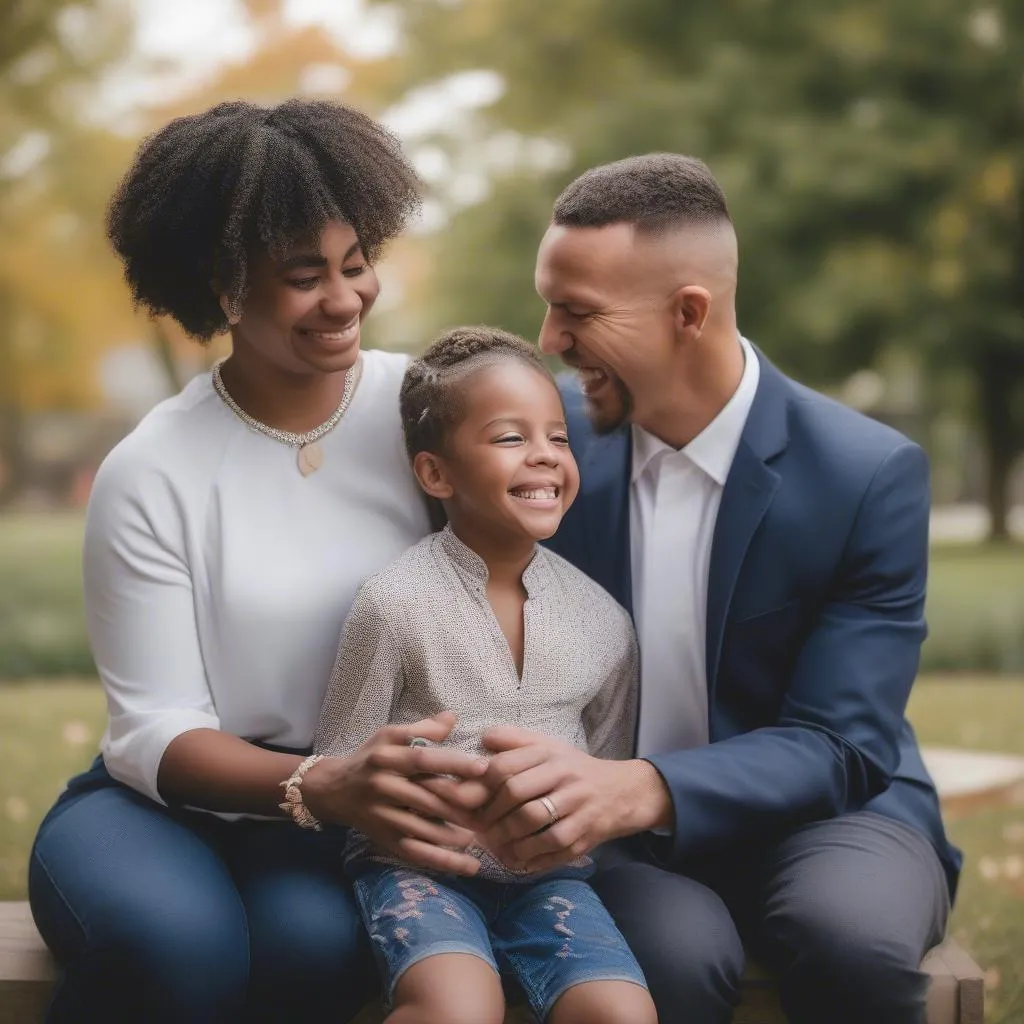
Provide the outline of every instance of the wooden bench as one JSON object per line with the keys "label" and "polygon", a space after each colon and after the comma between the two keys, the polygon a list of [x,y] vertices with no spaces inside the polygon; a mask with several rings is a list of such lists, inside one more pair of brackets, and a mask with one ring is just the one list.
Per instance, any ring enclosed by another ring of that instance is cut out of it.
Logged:
{"label": "wooden bench", "polygon": [[[0,903],[0,1024],[37,1024],[43,1017],[55,976],[55,966],[33,923],[27,903]],[[983,1024],[984,983],[981,970],[953,940],[948,939],[925,957],[923,968],[931,977],[927,1017],[928,1024]],[[776,984],[768,973],[752,965],[744,977],[742,1002],[734,1017],[734,1024],[784,1024],[785,1020],[778,1005]],[[379,1008],[369,1007],[359,1016],[357,1024],[376,1024],[382,1019]],[[529,1018],[521,1012],[515,1010],[508,1019],[519,1024]]]}

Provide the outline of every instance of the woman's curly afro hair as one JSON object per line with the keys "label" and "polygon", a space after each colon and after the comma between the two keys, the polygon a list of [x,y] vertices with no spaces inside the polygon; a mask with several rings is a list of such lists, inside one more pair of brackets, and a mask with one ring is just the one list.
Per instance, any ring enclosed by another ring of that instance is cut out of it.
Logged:
{"label": "woman's curly afro hair", "polygon": [[385,243],[400,233],[420,205],[420,182],[391,132],[357,110],[330,102],[293,99],[268,109],[243,101],[223,102],[204,112],[176,119],[142,143],[133,165],[115,191],[108,211],[107,234],[122,263],[135,300],[154,315],[169,314],[193,337],[205,341],[228,326],[218,295],[236,309],[247,291],[249,258],[265,253],[278,258],[297,242],[318,239],[328,221],[343,220],[353,227],[366,258],[373,263]]}

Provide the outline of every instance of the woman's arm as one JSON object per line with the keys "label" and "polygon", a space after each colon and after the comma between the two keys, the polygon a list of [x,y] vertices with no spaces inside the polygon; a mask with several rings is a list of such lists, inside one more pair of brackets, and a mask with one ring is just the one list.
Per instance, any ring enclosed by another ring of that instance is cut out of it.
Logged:
{"label": "woman's arm", "polygon": [[[178,499],[160,470],[129,448],[113,452],[96,478],[87,517],[83,562],[86,615],[92,651],[107,697],[110,734],[102,752],[110,774],[155,801],[237,813],[280,814],[281,784],[301,760],[298,756],[269,752],[221,730],[208,684],[198,638],[191,569],[186,556],[185,532]],[[368,784],[425,771],[473,776],[480,771],[469,758],[444,749],[416,750],[381,737],[373,748],[373,764],[365,750],[348,759],[330,758],[307,775],[303,788],[309,800],[322,793],[317,807],[323,820],[350,824],[373,810]],[[452,725],[425,723],[421,734],[441,741]],[[412,784],[410,798],[423,792],[422,813],[436,813],[439,802]]]}
{"label": "woman's arm", "polygon": [[[302,787],[304,802],[314,816],[324,822],[349,825],[362,830],[379,846],[422,868],[471,876],[479,869],[479,861],[463,852],[475,838],[473,832],[454,823],[468,817],[409,778],[421,774],[444,774],[472,778],[486,770],[486,761],[471,759],[460,751],[409,747],[408,738],[416,734],[441,744],[454,726],[454,716],[443,715],[401,727],[390,726],[378,731],[350,756],[326,758],[307,772]],[[272,815],[282,813],[277,806],[284,796],[280,783],[291,775],[303,758],[264,750],[230,734],[198,728],[182,734],[169,745],[159,768],[160,790],[167,801],[218,810]]]}
{"label": "woman's arm", "polygon": [[105,690],[109,715],[109,734],[102,753],[111,775],[154,800],[222,811],[279,815],[280,783],[301,760],[297,756],[269,752],[222,731],[210,691],[198,637],[191,568],[186,555],[185,528],[179,502],[164,474],[132,446],[116,449],[98,473],[88,508],[83,555],[83,576],[86,617],[92,652]]}
{"label": "woman's arm", "polygon": [[256,814],[268,816],[283,814],[278,805],[283,799],[282,781],[288,778],[303,760],[303,756],[267,751],[231,734],[209,729],[194,729],[178,735],[167,747],[158,769],[158,785],[161,796],[169,804],[181,804],[215,811]]}

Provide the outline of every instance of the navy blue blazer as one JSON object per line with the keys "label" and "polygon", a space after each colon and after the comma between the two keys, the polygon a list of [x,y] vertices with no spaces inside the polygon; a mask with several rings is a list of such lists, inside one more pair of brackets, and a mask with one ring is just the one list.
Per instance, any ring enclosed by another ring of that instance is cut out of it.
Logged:
{"label": "navy blue blazer", "polygon": [[[926,632],[924,612],[930,502],[927,459],[921,449],[897,432],[788,379],[760,354],[760,382],[724,490],[713,537],[707,603],[706,650],[710,745],[649,757],[671,790],[676,825],[670,846],[669,862],[862,808],[908,823],[925,834],[936,848],[954,894],[962,855],[946,840],[935,790],[904,714]],[[549,545],[599,582],[628,610],[632,604],[629,529],[630,431],[596,437],[586,419],[583,400],[574,381],[563,384],[571,442],[581,470],[581,491]]]}

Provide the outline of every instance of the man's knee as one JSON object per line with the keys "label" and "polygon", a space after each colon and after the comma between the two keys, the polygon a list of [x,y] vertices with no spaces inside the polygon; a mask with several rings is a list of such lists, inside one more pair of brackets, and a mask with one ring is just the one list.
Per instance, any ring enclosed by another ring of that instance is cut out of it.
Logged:
{"label": "man's knee", "polygon": [[612,914],[643,969],[659,1011],[659,1018],[671,1024],[681,1007],[688,1007],[687,1020],[696,1022],[729,1021],[744,969],[744,952],[736,927],[724,903],[712,890],[692,880],[640,862],[611,868],[594,878],[594,886]]}
{"label": "man's knee", "polygon": [[925,838],[903,824],[866,812],[829,819],[796,831],[779,845],[767,886],[762,931],[767,955],[783,972],[783,995],[793,1021],[828,1019],[838,1022],[867,1020],[904,1023],[923,1020],[927,982],[918,965],[929,947],[942,938],[948,907],[946,884],[939,860]]}
{"label": "man's knee", "polygon": [[769,916],[765,924],[765,936],[780,966],[783,1002],[792,1020],[800,1022],[822,1019],[822,1012],[836,1022],[872,1019],[881,1023],[890,1021],[904,1024],[923,1019],[927,980],[919,969],[920,953],[915,947],[858,914],[841,915],[825,906],[805,906]]}

